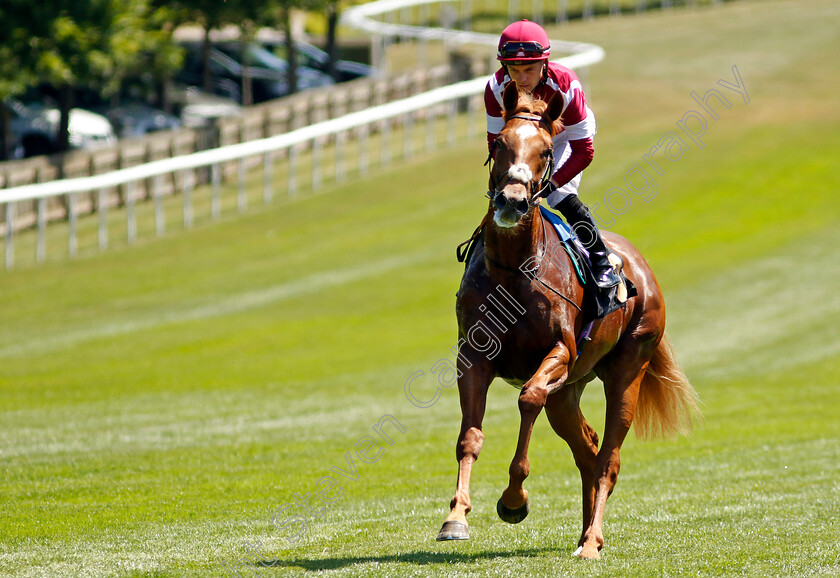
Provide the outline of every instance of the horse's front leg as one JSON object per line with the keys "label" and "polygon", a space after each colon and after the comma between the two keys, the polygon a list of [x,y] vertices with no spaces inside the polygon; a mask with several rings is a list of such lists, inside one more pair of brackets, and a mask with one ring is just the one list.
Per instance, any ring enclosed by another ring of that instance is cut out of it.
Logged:
{"label": "horse's front leg", "polygon": [[473,464],[477,460],[482,447],[484,436],[481,428],[485,412],[488,387],[493,378],[489,361],[479,355],[469,356],[468,352],[463,350],[459,352],[458,363],[459,375],[458,384],[462,416],[461,428],[456,449],[456,456],[458,463],[458,473],[455,493],[450,503],[451,510],[444,523],[437,537],[437,541],[456,540],[464,540],[470,538],[466,516],[471,509],[470,494],[470,477]]}
{"label": "horse's front leg", "polygon": [[568,373],[569,351],[562,343],[556,346],[544,360],[534,375],[523,387],[520,394],[518,404],[521,417],[521,422],[516,451],[509,470],[509,485],[503,492],[497,504],[497,512],[501,519],[509,523],[520,523],[529,513],[528,492],[522,486],[529,473],[530,467],[528,456],[528,448],[533,427],[536,420],[546,403],[548,395],[564,386]]}

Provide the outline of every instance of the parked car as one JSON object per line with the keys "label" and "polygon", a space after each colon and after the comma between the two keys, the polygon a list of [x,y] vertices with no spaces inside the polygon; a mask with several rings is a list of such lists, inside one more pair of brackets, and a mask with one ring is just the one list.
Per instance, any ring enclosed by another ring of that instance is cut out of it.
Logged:
{"label": "parked car", "polygon": [[242,108],[238,102],[229,98],[207,93],[194,86],[179,86],[172,93],[172,102],[179,114],[183,126],[191,128],[198,128],[207,126],[219,118],[241,114]]}
{"label": "parked car", "polygon": [[[290,93],[288,79],[288,64],[257,45],[249,46],[244,64],[240,62],[241,53],[236,42],[216,45],[209,50],[209,63],[213,94],[242,102],[241,88],[243,75],[247,72],[251,78],[253,99],[255,103],[286,96]],[[176,81],[195,86],[202,86],[201,42],[187,42],[181,44],[186,50],[184,67],[176,76]],[[314,70],[304,68],[298,70],[298,90],[304,90],[310,88],[329,85],[335,83],[330,77]]]}
{"label": "parked car", "polygon": [[[298,58],[297,62],[299,66],[304,66],[318,70],[325,74],[329,74],[329,56],[327,52],[307,42],[299,41],[295,43],[295,48]],[[344,82],[363,77],[376,76],[377,72],[375,68],[363,63],[346,60],[336,60],[335,67],[338,82]],[[264,47],[283,60],[287,60],[288,46],[281,40],[272,39],[260,41]]]}
{"label": "parked car", "polygon": [[[11,130],[23,151],[25,157],[54,153],[58,150],[57,135],[60,118],[60,112],[58,108],[37,104],[27,105],[11,98],[7,103],[12,113]],[[112,125],[104,116],[79,108],[72,108],[69,115],[69,147],[87,149],[113,145],[117,140]]]}
{"label": "parked car", "polygon": [[130,103],[107,111],[105,115],[113,126],[119,138],[135,137],[163,130],[171,130],[179,128],[183,125],[178,117],[147,105],[140,103]]}
{"label": "parked car", "polygon": [[[247,46],[244,65],[252,69],[271,70],[288,79],[289,63],[258,43],[252,43]],[[297,91],[332,85],[336,82],[327,74],[306,65],[299,65],[297,69]],[[216,43],[215,48],[236,61],[240,61],[242,56],[241,44],[235,41]]]}

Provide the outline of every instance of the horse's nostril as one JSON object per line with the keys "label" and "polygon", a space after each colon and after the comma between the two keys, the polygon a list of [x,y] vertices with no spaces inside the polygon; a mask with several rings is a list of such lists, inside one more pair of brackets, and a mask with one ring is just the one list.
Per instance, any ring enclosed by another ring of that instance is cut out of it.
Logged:
{"label": "horse's nostril", "polygon": [[523,200],[518,201],[516,207],[517,207],[517,211],[521,214],[523,214],[527,213],[529,206],[528,201],[523,199]]}
{"label": "horse's nostril", "polygon": [[494,199],[494,203],[497,209],[501,210],[504,209],[507,203],[505,196],[501,193],[498,193]]}

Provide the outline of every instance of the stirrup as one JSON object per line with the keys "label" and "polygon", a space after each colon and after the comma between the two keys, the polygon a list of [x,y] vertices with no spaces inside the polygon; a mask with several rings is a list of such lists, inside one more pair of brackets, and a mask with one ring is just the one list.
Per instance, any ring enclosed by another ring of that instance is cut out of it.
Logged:
{"label": "stirrup", "polygon": [[603,275],[597,275],[595,281],[599,288],[603,290],[607,290],[612,288],[618,285],[621,281],[619,277],[610,269]]}
{"label": "stirrup", "polygon": [[622,281],[616,273],[612,264],[606,256],[592,263],[593,275],[596,283],[601,290],[607,290],[618,285]]}

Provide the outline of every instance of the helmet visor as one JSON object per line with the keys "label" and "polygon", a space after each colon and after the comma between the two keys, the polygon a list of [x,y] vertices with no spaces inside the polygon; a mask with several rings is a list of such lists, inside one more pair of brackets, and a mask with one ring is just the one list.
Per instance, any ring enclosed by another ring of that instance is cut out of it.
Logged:
{"label": "helmet visor", "polygon": [[503,44],[499,49],[497,55],[499,60],[532,59],[542,57],[550,47],[544,48],[540,43],[533,41],[511,41]]}

